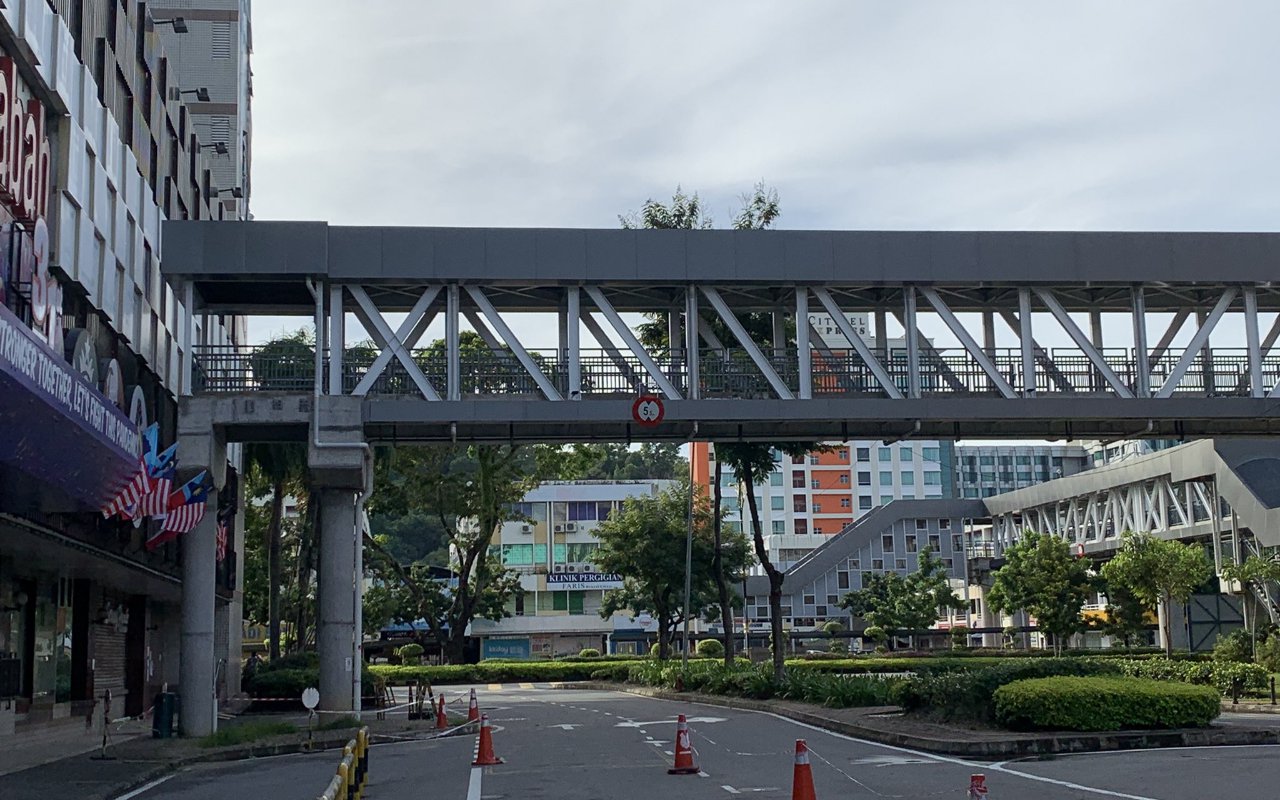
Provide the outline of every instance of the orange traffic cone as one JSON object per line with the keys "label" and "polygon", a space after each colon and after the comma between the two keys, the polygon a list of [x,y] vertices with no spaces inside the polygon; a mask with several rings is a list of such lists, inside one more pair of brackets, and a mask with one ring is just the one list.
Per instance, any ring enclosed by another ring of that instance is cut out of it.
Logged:
{"label": "orange traffic cone", "polygon": [[690,739],[686,718],[684,714],[679,714],[677,722],[677,728],[675,744],[674,767],[668,770],[668,774],[676,775],[691,774],[696,774],[700,772],[700,768],[695,764]]}
{"label": "orange traffic cone", "polygon": [[494,754],[491,731],[487,715],[482,715],[480,719],[480,726],[479,739],[476,757],[471,766],[487,766],[505,763]]}
{"label": "orange traffic cone", "polygon": [[448,724],[445,700],[443,693],[438,698],[438,702],[436,728],[438,730],[444,730],[448,728]]}
{"label": "orange traffic cone", "polygon": [[816,800],[809,756],[806,740],[796,740],[795,758],[793,776],[792,800]]}
{"label": "orange traffic cone", "polygon": [[475,689],[471,688],[468,715],[468,722],[475,722],[479,721],[481,717],[479,709],[477,697]]}

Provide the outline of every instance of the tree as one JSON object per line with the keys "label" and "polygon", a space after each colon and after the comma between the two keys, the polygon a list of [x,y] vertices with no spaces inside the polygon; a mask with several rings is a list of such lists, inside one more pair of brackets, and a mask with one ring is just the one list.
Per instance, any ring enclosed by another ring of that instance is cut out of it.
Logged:
{"label": "tree", "polygon": [[581,444],[572,446],[571,450],[583,460],[581,478],[596,480],[623,480],[678,479],[687,472],[687,464],[681,456],[679,444],[659,443],[646,443],[634,448],[621,443]]}
{"label": "tree", "polygon": [[526,493],[543,481],[563,477],[564,454],[559,448],[475,444],[467,447],[455,445],[403,446],[393,452],[375,473],[376,484],[371,506],[374,511],[406,513],[411,510],[422,510],[434,515],[448,549],[455,578],[451,587],[442,583],[427,564],[402,564],[375,540],[365,539],[389,578],[396,580],[405,592],[403,607],[411,608],[425,620],[451,663],[460,663],[464,657],[467,627],[476,616],[501,619],[507,601],[518,588],[518,577],[489,554],[492,538],[503,522],[520,518],[515,509]]}
{"label": "tree", "polygon": [[[718,614],[713,576],[714,547],[711,505],[705,497],[695,495],[691,568],[691,600],[687,610],[683,606],[686,547],[689,523],[688,483],[655,495],[628,498],[621,508],[596,530],[601,545],[594,555],[595,562],[602,571],[624,575],[624,587],[606,592],[600,616],[607,618],[618,611],[652,614],[658,623],[660,659],[669,657],[671,637],[688,615],[715,618]],[[727,536],[721,551],[726,568],[737,571],[744,570],[749,560],[748,549],[744,537]]]}
{"label": "tree", "polygon": [[[1250,587],[1265,595],[1265,584],[1280,581],[1280,561],[1275,554],[1265,556],[1250,554],[1243,563],[1223,565],[1220,576],[1225,580],[1238,582],[1244,586]],[[1247,592],[1241,606],[1246,616],[1246,622],[1249,632],[1251,649],[1256,649],[1257,610],[1249,611],[1253,599]]]}
{"label": "tree", "polygon": [[245,446],[245,457],[250,469],[250,479],[247,486],[251,498],[261,497],[263,488],[269,495],[269,515],[263,532],[266,546],[266,570],[268,641],[269,660],[280,658],[281,630],[281,598],[282,576],[281,549],[284,500],[287,494],[304,495],[302,479],[306,469],[306,446],[294,443],[250,443]]}
{"label": "tree", "polygon": [[1127,647],[1132,647],[1144,640],[1147,627],[1147,615],[1151,608],[1140,600],[1123,584],[1109,585],[1103,580],[1107,602],[1105,609],[1105,616],[1099,627],[1103,633],[1118,639]]}
{"label": "tree", "polygon": [[1093,588],[1088,561],[1071,555],[1069,542],[1059,537],[1027,531],[1019,541],[1005,551],[1006,564],[993,573],[993,585],[987,596],[988,605],[995,610],[1009,613],[1024,610],[1036,619],[1039,629],[1051,635],[1055,651],[1060,651],[1065,640],[1086,627],[1080,613]]}
{"label": "tree", "polygon": [[940,558],[934,556],[932,548],[927,547],[919,552],[917,570],[905,576],[892,572],[867,575],[862,589],[848,593],[841,602],[841,606],[862,617],[869,625],[886,631],[909,630],[914,640],[914,632],[927,629],[936,622],[940,609],[963,609],[964,603],[951,588],[946,568]]}
{"label": "tree", "polygon": [[1120,550],[1101,570],[1109,586],[1122,585],[1140,601],[1150,606],[1159,605],[1166,655],[1172,656],[1171,616],[1173,600],[1185,604],[1193,593],[1213,575],[1213,567],[1200,546],[1160,539],[1148,533],[1124,532]]}

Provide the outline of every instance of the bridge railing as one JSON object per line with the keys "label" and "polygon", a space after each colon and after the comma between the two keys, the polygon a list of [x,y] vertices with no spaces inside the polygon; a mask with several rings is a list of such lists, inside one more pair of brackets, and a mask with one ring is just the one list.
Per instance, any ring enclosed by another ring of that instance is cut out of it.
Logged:
{"label": "bridge railing", "polygon": [[[310,392],[315,380],[315,351],[306,343],[277,343],[255,346],[196,346],[193,384],[196,391],[218,393],[257,391]],[[460,353],[460,394],[464,397],[542,397],[540,386],[511,352],[502,351]],[[962,348],[931,348],[920,351],[920,391],[922,396],[1000,396],[993,381],[972,354]],[[773,387],[743,348],[701,350],[698,357],[699,391],[703,398],[777,397]],[[654,390],[656,383],[638,357],[628,351],[583,350],[579,362],[582,397],[621,397]],[[1173,393],[1196,396],[1249,396],[1248,356],[1245,348],[1215,348],[1210,353],[1197,352]],[[1115,394],[1111,385],[1082,351],[1074,348],[1050,348],[1036,353],[1035,391],[1038,395]],[[812,357],[813,396],[855,396],[882,397],[886,395],[874,373],[853,350],[814,350]],[[350,393],[359,388],[371,395],[418,395],[418,385],[400,360],[392,358],[372,380],[367,377],[380,354],[368,346],[352,346],[343,351],[343,392]],[[448,396],[448,363],[443,347],[412,350],[413,363],[441,396]],[[569,391],[569,363],[558,350],[534,350],[529,355],[555,387],[566,396]],[[657,368],[683,395],[688,396],[689,364],[683,350],[652,353]],[[1021,350],[998,347],[987,354],[1003,379],[1016,391],[1023,391]],[[1128,389],[1136,393],[1136,358],[1128,348],[1108,348],[1100,350],[1109,368]],[[798,395],[799,367],[796,349],[766,350],[764,355],[785,386]],[[890,379],[900,392],[907,395],[910,380],[906,350],[894,348],[878,353]],[[1182,349],[1170,349],[1151,362],[1151,386],[1158,389],[1184,354]],[[1280,381],[1280,354],[1263,360],[1263,384],[1269,387]],[[322,353],[322,385],[328,387],[328,353]]]}

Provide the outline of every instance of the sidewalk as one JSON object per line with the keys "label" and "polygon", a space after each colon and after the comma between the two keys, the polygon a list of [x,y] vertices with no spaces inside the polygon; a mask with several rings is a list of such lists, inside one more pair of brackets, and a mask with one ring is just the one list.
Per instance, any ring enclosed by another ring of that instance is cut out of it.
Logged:
{"label": "sidewalk", "polygon": [[881,707],[836,709],[784,700],[761,701],[672,691],[623,684],[590,682],[557,684],[557,688],[577,688],[624,692],[649,697],[771,713],[810,725],[862,739],[915,750],[987,760],[997,760],[1035,755],[1189,746],[1214,746],[1280,744],[1280,720],[1232,719],[1230,725],[1216,725],[1203,729],[1110,732],[1106,733],[1050,732],[1015,732],[998,729],[942,724],[903,714],[897,707]]}
{"label": "sidewalk", "polygon": [[[256,758],[308,751],[305,713],[249,714],[219,722],[220,730],[264,720],[296,724],[301,732],[274,736],[250,743],[218,747],[203,747],[196,739],[151,739],[149,725],[144,734],[135,731],[127,738],[113,738],[107,754],[114,760],[93,760],[97,750],[59,757],[0,774],[0,797],[4,800],[49,800],[53,798],[74,798],[78,800],[108,800],[189,764]],[[369,711],[363,724],[369,728],[372,742],[393,741],[404,738],[424,738],[435,735],[432,724],[426,721],[409,723],[404,716],[391,716],[385,720],[375,720],[375,712]],[[355,728],[315,732],[311,750],[338,750],[355,735]],[[3,756],[6,770],[11,762],[10,754],[7,750]],[[100,730],[94,743],[100,742]]]}

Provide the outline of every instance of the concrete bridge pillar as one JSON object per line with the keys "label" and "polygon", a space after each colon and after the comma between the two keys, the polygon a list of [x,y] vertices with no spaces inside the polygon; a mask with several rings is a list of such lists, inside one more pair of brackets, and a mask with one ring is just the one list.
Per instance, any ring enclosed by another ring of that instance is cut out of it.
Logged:
{"label": "concrete bridge pillar", "polygon": [[[196,527],[180,537],[182,552],[182,628],[179,672],[180,710],[180,732],[184,737],[202,737],[216,731],[217,712],[215,632],[216,542],[216,508],[210,508]],[[178,432],[179,481],[184,482],[207,469],[216,489],[224,485],[226,476],[226,439],[213,424],[207,405],[184,397],[180,405]],[[216,506],[216,493],[210,491],[211,505]]]}
{"label": "concrete bridge pillar", "polygon": [[321,710],[360,712],[359,682],[362,660],[362,569],[363,495],[369,490],[372,473],[369,450],[364,440],[361,397],[325,396],[317,398],[319,404],[308,450],[308,469],[312,484],[316,486],[320,510],[320,550],[319,607],[317,639],[320,664],[320,706]]}

